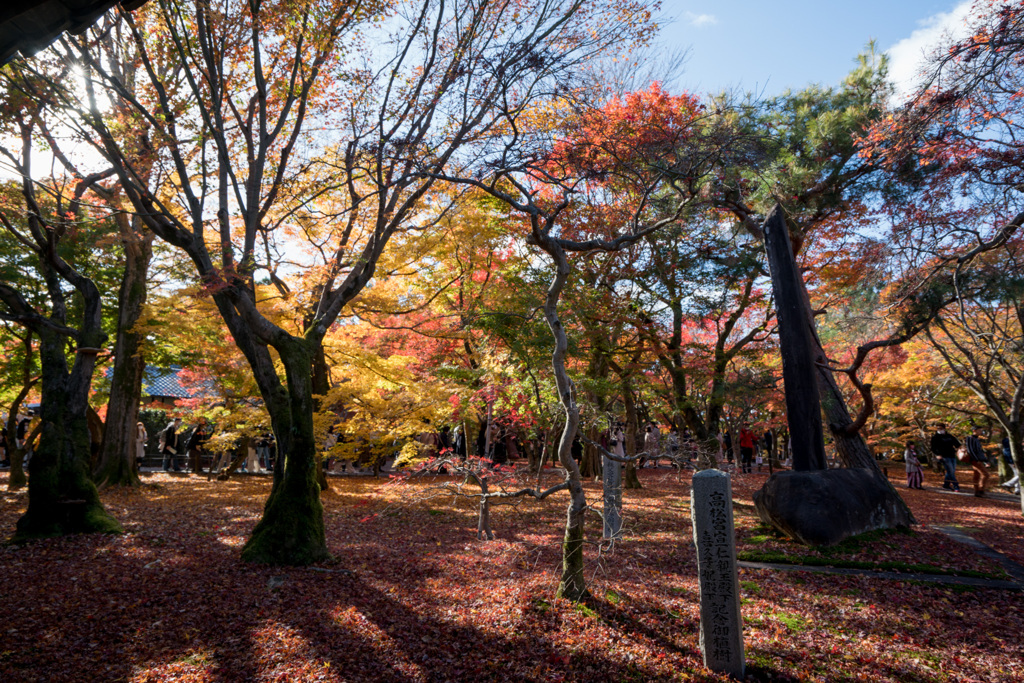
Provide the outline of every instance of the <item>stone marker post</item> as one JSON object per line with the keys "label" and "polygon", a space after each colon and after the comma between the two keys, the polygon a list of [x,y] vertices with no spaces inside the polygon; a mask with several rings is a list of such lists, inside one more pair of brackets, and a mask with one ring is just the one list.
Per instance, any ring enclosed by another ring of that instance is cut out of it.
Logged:
{"label": "stone marker post", "polygon": [[696,549],[700,592],[700,645],[705,666],[712,670],[725,673],[740,680],[744,677],[745,663],[737,568],[730,480],[728,475],[718,470],[708,469],[695,474],[692,479],[691,512]]}
{"label": "stone marker post", "polygon": [[622,483],[622,463],[603,456],[603,496],[604,506],[603,513],[604,519],[603,538],[615,540],[619,539],[621,533]]}

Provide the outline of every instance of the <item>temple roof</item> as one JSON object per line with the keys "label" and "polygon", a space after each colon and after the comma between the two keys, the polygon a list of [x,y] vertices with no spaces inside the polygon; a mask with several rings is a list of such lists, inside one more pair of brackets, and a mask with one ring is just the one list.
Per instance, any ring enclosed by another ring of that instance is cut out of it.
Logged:
{"label": "temple roof", "polygon": [[[20,53],[26,57],[47,47],[64,32],[79,33],[91,26],[103,13],[117,4],[117,0],[7,0],[0,4],[0,66],[8,63]],[[123,8],[130,10],[135,9],[145,4],[146,0],[126,0],[120,3]]]}

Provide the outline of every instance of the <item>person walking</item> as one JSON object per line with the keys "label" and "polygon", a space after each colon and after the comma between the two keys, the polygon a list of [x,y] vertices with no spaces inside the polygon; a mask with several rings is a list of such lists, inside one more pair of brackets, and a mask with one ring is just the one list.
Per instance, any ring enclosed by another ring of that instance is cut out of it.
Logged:
{"label": "person walking", "polygon": [[771,429],[766,429],[766,430],[763,436],[764,451],[766,458],[770,461],[774,459],[775,455],[775,449],[776,441],[774,433]]}
{"label": "person walking", "polygon": [[916,452],[915,444],[911,441],[907,441],[904,456],[907,479],[907,487],[913,489],[923,489],[923,469]]}
{"label": "person walking", "polygon": [[645,457],[640,461],[639,468],[645,467],[647,462],[653,462],[656,469],[660,452],[660,431],[657,426],[652,423],[645,428],[644,445]]}
{"label": "person walking", "polygon": [[940,422],[937,426],[937,432],[932,436],[930,445],[935,457],[941,457],[945,472],[944,480],[942,486],[945,490],[959,491],[960,487],[956,475],[956,453],[961,444],[958,439],[946,431],[946,425]]}
{"label": "person walking", "polygon": [[752,473],[752,461],[754,453],[755,443],[755,436],[745,425],[741,427],[739,435],[739,441],[741,456],[741,465],[743,473]]}
{"label": "person walking", "polygon": [[976,426],[973,434],[967,437],[965,441],[969,461],[973,471],[974,496],[979,497],[986,497],[985,487],[988,477],[988,460],[982,443],[983,433],[982,427]]}
{"label": "person walking", "polygon": [[1002,440],[1001,444],[1002,454],[1006,465],[1013,475],[1008,481],[1002,484],[1003,487],[1012,488],[1015,493],[1020,493],[1019,472],[1013,459],[1008,432]]}
{"label": "person walking", "polygon": [[143,423],[141,421],[137,423],[136,434],[136,472],[138,472],[142,465],[145,454],[145,450],[148,434]]}
{"label": "person walking", "polygon": [[164,472],[169,472],[171,467],[176,472],[182,471],[178,464],[177,456],[179,445],[179,440],[177,434],[177,430],[181,425],[182,419],[179,417],[174,419],[160,432],[160,451],[163,456],[163,464],[162,468]]}

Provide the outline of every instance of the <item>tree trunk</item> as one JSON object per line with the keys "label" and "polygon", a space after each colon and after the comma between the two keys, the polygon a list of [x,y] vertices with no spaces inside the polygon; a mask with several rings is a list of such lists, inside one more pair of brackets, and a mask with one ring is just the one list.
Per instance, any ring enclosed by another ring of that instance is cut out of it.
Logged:
{"label": "tree trunk", "polygon": [[306,565],[330,558],[326,545],[320,490],[317,480],[317,452],[313,429],[313,403],[311,369],[312,353],[306,340],[293,338],[275,346],[284,365],[288,389],[264,393],[274,395],[267,403],[277,438],[278,452],[274,475],[274,485],[266,503],[263,515],[242,551],[242,559],[252,562],[285,565]]}
{"label": "tree trunk", "polygon": [[[820,373],[815,373],[815,363],[821,355],[820,345],[814,343],[813,330],[813,319],[807,320],[805,301],[806,293],[802,277],[796,264],[783,212],[780,206],[776,206],[766,220],[764,226],[764,239],[776,303],[788,422],[792,441],[794,471],[809,471],[826,469],[819,389]],[[827,401],[834,402],[830,396]]]}
{"label": "tree trunk", "polygon": [[[1024,445],[1022,445],[1022,427],[1018,416],[1014,416],[1010,438],[1011,456],[1019,474],[1024,472]],[[1018,486],[1020,490],[1020,502],[1022,514],[1024,514],[1024,486],[1018,479]]]}
{"label": "tree trunk", "polygon": [[87,463],[87,468],[90,472],[94,471],[96,466],[99,461],[101,446],[104,437],[105,425],[103,420],[91,404],[88,404],[86,409],[87,421],[90,442],[89,447],[89,459]]}
{"label": "tree trunk", "polygon": [[[596,481],[602,477],[602,468],[601,457],[597,448],[589,443],[584,443],[582,450],[581,463],[579,468],[582,476]],[[587,440],[596,442],[599,438],[599,428],[595,425],[591,425],[587,430]]]}
{"label": "tree trunk", "polygon": [[[87,413],[89,388],[95,361],[94,353],[82,352],[77,354],[72,371],[68,373],[64,338],[49,330],[40,330],[40,356],[42,368],[41,432],[39,444],[32,456],[28,510],[18,521],[13,541],[66,534],[96,532],[121,533],[121,526],[103,508],[96,488],[88,476],[89,447],[90,443]],[[100,337],[101,333],[95,335],[82,334],[83,338]]]}
{"label": "tree trunk", "polygon": [[[110,394],[99,461],[92,478],[101,489],[108,486],[138,486],[140,482],[135,462],[138,415],[145,362],[138,350],[143,337],[135,328],[142,314],[147,295],[147,274],[152,255],[152,233],[147,230],[141,238],[128,226],[120,226],[125,250],[125,270],[119,293],[117,331]],[[127,216],[122,216],[127,225]]]}
{"label": "tree trunk", "polygon": [[483,495],[480,501],[478,523],[478,540],[493,540],[494,536],[490,526],[489,510],[488,485],[486,477],[476,477],[477,481]]}
{"label": "tree trunk", "polygon": [[[330,380],[324,347],[322,343],[316,343],[314,349],[311,379],[315,410],[323,410],[322,399],[330,390]],[[324,458],[317,452],[316,463],[317,481],[321,492],[329,490],[330,486],[326,474],[324,463]],[[311,324],[311,320],[307,325]]]}
{"label": "tree trunk", "polygon": [[[629,457],[635,456],[637,452],[637,436],[639,432],[636,404],[628,378],[623,381],[622,387],[626,416],[625,447],[625,455]],[[643,489],[637,474],[635,461],[630,461],[624,465],[622,484],[622,489]]]}
{"label": "tree trunk", "polygon": [[558,316],[557,307],[560,296],[569,275],[569,265],[564,252],[558,245],[550,241],[543,247],[555,262],[556,273],[549,287],[544,306],[544,315],[555,340],[555,346],[552,357],[553,372],[560,402],[565,412],[566,421],[558,447],[558,459],[565,469],[570,493],[562,551],[562,573],[556,596],[577,602],[588,596],[584,572],[583,542],[584,536],[584,522],[587,505],[579,470],[571,455],[572,443],[579,425],[579,411],[574,395],[575,389],[565,367],[565,357],[568,346],[567,336]]}

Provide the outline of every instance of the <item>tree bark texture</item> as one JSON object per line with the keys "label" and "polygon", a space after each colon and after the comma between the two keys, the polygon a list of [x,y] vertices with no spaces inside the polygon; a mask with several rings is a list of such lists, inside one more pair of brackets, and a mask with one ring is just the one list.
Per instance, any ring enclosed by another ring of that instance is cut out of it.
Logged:
{"label": "tree bark texture", "polygon": [[[52,330],[38,330],[40,338],[40,357],[42,368],[40,441],[32,456],[27,512],[18,520],[14,540],[18,541],[64,534],[98,532],[121,533],[121,526],[103,508],[96,488],[90,479],[88,468],[90,439],[87,419],[88,397],[96,356],[90,352],[78,353],[69,372],[65,353],[66,339]],[[103,336],[97,327],[93,335],[83,334],[83,341],[99,344]],[[98,323],[98,300],[96,306]]]}
{"label": "tree bark texture", "polygon": [[818,357],[808,324],[813,325],[806,317],[803,279],[796,264],[782,208],[777,204],[764,223],[764,238],[777,310],[788,425],[792,440],[793,470],[808,471],[826,469],[820,399],[815,361]]}
{"label": "tree bark texture", "polygon": [[125,486],[132,487],[140,485],[135,459],[138,415],[145,362],[138,351],[143,337],[135,328],[142,313],[147,298],[147,276],[152,254],[152,233],[146,230],[145,237],[136,235],[132,229],[127,216],[120,214],[118,220],[129,225],[120,225],[125,252],[125,269],[118,296],[118,316],[110,394],[99,461],[92,478],[101,489],[108,486]]}
{"label": "tree bark texture", "polygon": [[568,339],[558,315],[557,305],[571,271],[564,250],[550,239],[542,247],[552,258],[557,270],[547,292],[544,305],[544,315],[555,341],[552,364],[558,395],[566,416],[566,421],[558,447],[558,459],[566,471],[570,494],[570,500],[567,511],[565,534],[562,546],[562,572],[556,596],[578,602],[588,596],[584,572],[583,540],[584,536],[584,521],[587,504],[579,470],[571,455],[572,444],[579,425],[579,411],[574,394],[574,387],[565,367],[565,358],[568,347]]}
{"label": "tree bark texture", "polygon": [[312,354],[309,342],[293,338],[276,347],[285,369],[287,390],[279,386],[266,392],[272,398],[267,403],[278,444],[278,458],[274,473],[274,484],[265,506],[263,515],[242,551],[242,559],[252,562],[283,565],[306,565],[330,558],[326,545],[320,490],[317,480],[317,450],[313,431]]}

